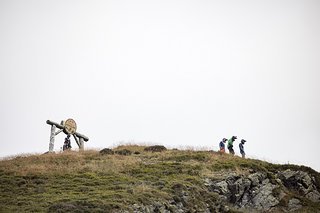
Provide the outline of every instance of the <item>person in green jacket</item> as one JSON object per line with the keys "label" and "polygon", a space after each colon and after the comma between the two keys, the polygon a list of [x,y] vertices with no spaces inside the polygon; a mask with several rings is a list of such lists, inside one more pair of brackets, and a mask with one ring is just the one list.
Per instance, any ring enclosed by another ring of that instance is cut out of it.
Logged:
{"label": "person in green jacket", "polygon": [[227,147],[229,151],[230,154],[234,155],[235,153],[233,149],[233,143],[237,138],[237,136],[233,136],[228,140],[228,143]]}

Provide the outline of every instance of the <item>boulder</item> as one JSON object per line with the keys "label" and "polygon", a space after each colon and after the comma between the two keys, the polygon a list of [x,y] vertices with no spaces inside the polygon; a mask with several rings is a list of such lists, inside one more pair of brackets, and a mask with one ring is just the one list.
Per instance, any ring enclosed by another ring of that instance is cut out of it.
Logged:
{"label": "boulder", "polygon": [[316,190],[314,190],[312,191],[307,194],[306,193],[306,198],[307,198],[312,201],[315,202],[319,202],[320,200],[320,193]]}
{"label": "boulder", "polygon": [[115,154],[122,155],[130,155],[133,153],[129,150],[127,149],[123,149],[121,150],[117,150],[116,149]]}
{"label": "boulder", "polygon": [[161,145],[153,145],[155,146],[150,146],[145,148],[144,151],[159,152],[166,151],[167,150],[166,147],[165,147]]}
{"label": "boulder", "polygon": [[301,201],[295,198],[293,198],[289,200],[288,205],[288,210],[291,211],[295,211],[301,208],[302,208],[302,206],[300,202]]}
{"label": "boulder", "polygon": [[105,149],[102,149],[99,153],[103,155],[110,155],[114,154],[114,151],[113,150],[108,148],[103,148]]}

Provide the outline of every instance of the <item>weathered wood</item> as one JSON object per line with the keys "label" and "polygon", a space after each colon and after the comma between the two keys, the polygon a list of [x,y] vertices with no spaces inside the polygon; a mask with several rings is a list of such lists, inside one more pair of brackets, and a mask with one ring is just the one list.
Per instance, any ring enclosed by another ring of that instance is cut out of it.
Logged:
{"label": "weathered wood", "polygon": [[49,120],[47,120],[46,123],[50,125],[54,125],[58,128],[60,129],[64,129],[64,126],[59,124],[55,122],[53,122]]}
{"label": "weathered wood", "polygon": [[76,122],[72,119],[68,118],[70,119],[67,119],[64,123],[64,129],[67,134],[74,134],[76,132],[77,126]]}
{"label": "weathered wood", "polygon": [[79,148],[80,148],[79,142],[77,137],[76,137],[74,133],[73,136]]}
{"label": "weathered wood", "polygon": [[80,144],[79,148],[82,152],[84,149],[84,142],[83,138],[79,138],[79,142]]}
{"label": "weathered wood", "polygon": [[57,135],[63,131],[63,129],[58,130],[55,134],[56,135]]}
{"label": "weathered wood", "polygon": [[80,138],[84,138],[82,139],[87,142],[89,139],[88,137],[77,132],[76,131],[75,135]]}
{"label": "weathered wood", "polygon": [[[55,122],[48,120],[45,122],[50,125],[53,125],[60,129],[64,129],[64,126]],[[87,142],[89,139],[88,137],[77,132],[75,132],[75,135],[80,138],[84,138],[82,139]]]}
{"label": "weathered wood", "polygon": [[49,152],[53,152],[54,148],[55,133],[56,127],[55,125],[52,125],[51,128],[50,140],[49,147]]}

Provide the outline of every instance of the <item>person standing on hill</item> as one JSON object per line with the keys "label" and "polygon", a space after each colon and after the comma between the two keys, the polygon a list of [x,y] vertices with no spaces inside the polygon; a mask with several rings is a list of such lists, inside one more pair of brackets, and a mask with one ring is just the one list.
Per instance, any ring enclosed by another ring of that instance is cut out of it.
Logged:
{"label": "person standing on hill", "polygon": [[237,138],[237,136],[232,136],[228,141],[228,149],[230,154],[234,155],[235,153],[233,149],[233,143]]}
{"label": "person standing on hill", "polygon": [[223,138],[221,142],[219,143],[220,153],[225,153],[225,144],[227,140],[226,138]]}
{"label": "person standing on hill", "polygon": [[242,156],[242,158],[245,158],[244,143],[245,145],[246,140],[242,139],[240,144],[239,145],[240,152]]}

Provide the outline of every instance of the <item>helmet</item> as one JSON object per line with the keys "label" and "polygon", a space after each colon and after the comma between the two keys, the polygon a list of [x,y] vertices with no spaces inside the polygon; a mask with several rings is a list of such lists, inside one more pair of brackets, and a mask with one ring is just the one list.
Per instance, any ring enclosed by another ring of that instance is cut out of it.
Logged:
{"label": "helmet", "polygon": [[232,136],[233,139],[237,139],[237,136]]}
{"label": "helmet", "polygon": [[223,142],[227,141],[227,139],[225,138],[223,138]]}
{"label": "helmet", "polygon": [[243,139],[242,138],[241,142],[244,143],[247,141]]}

